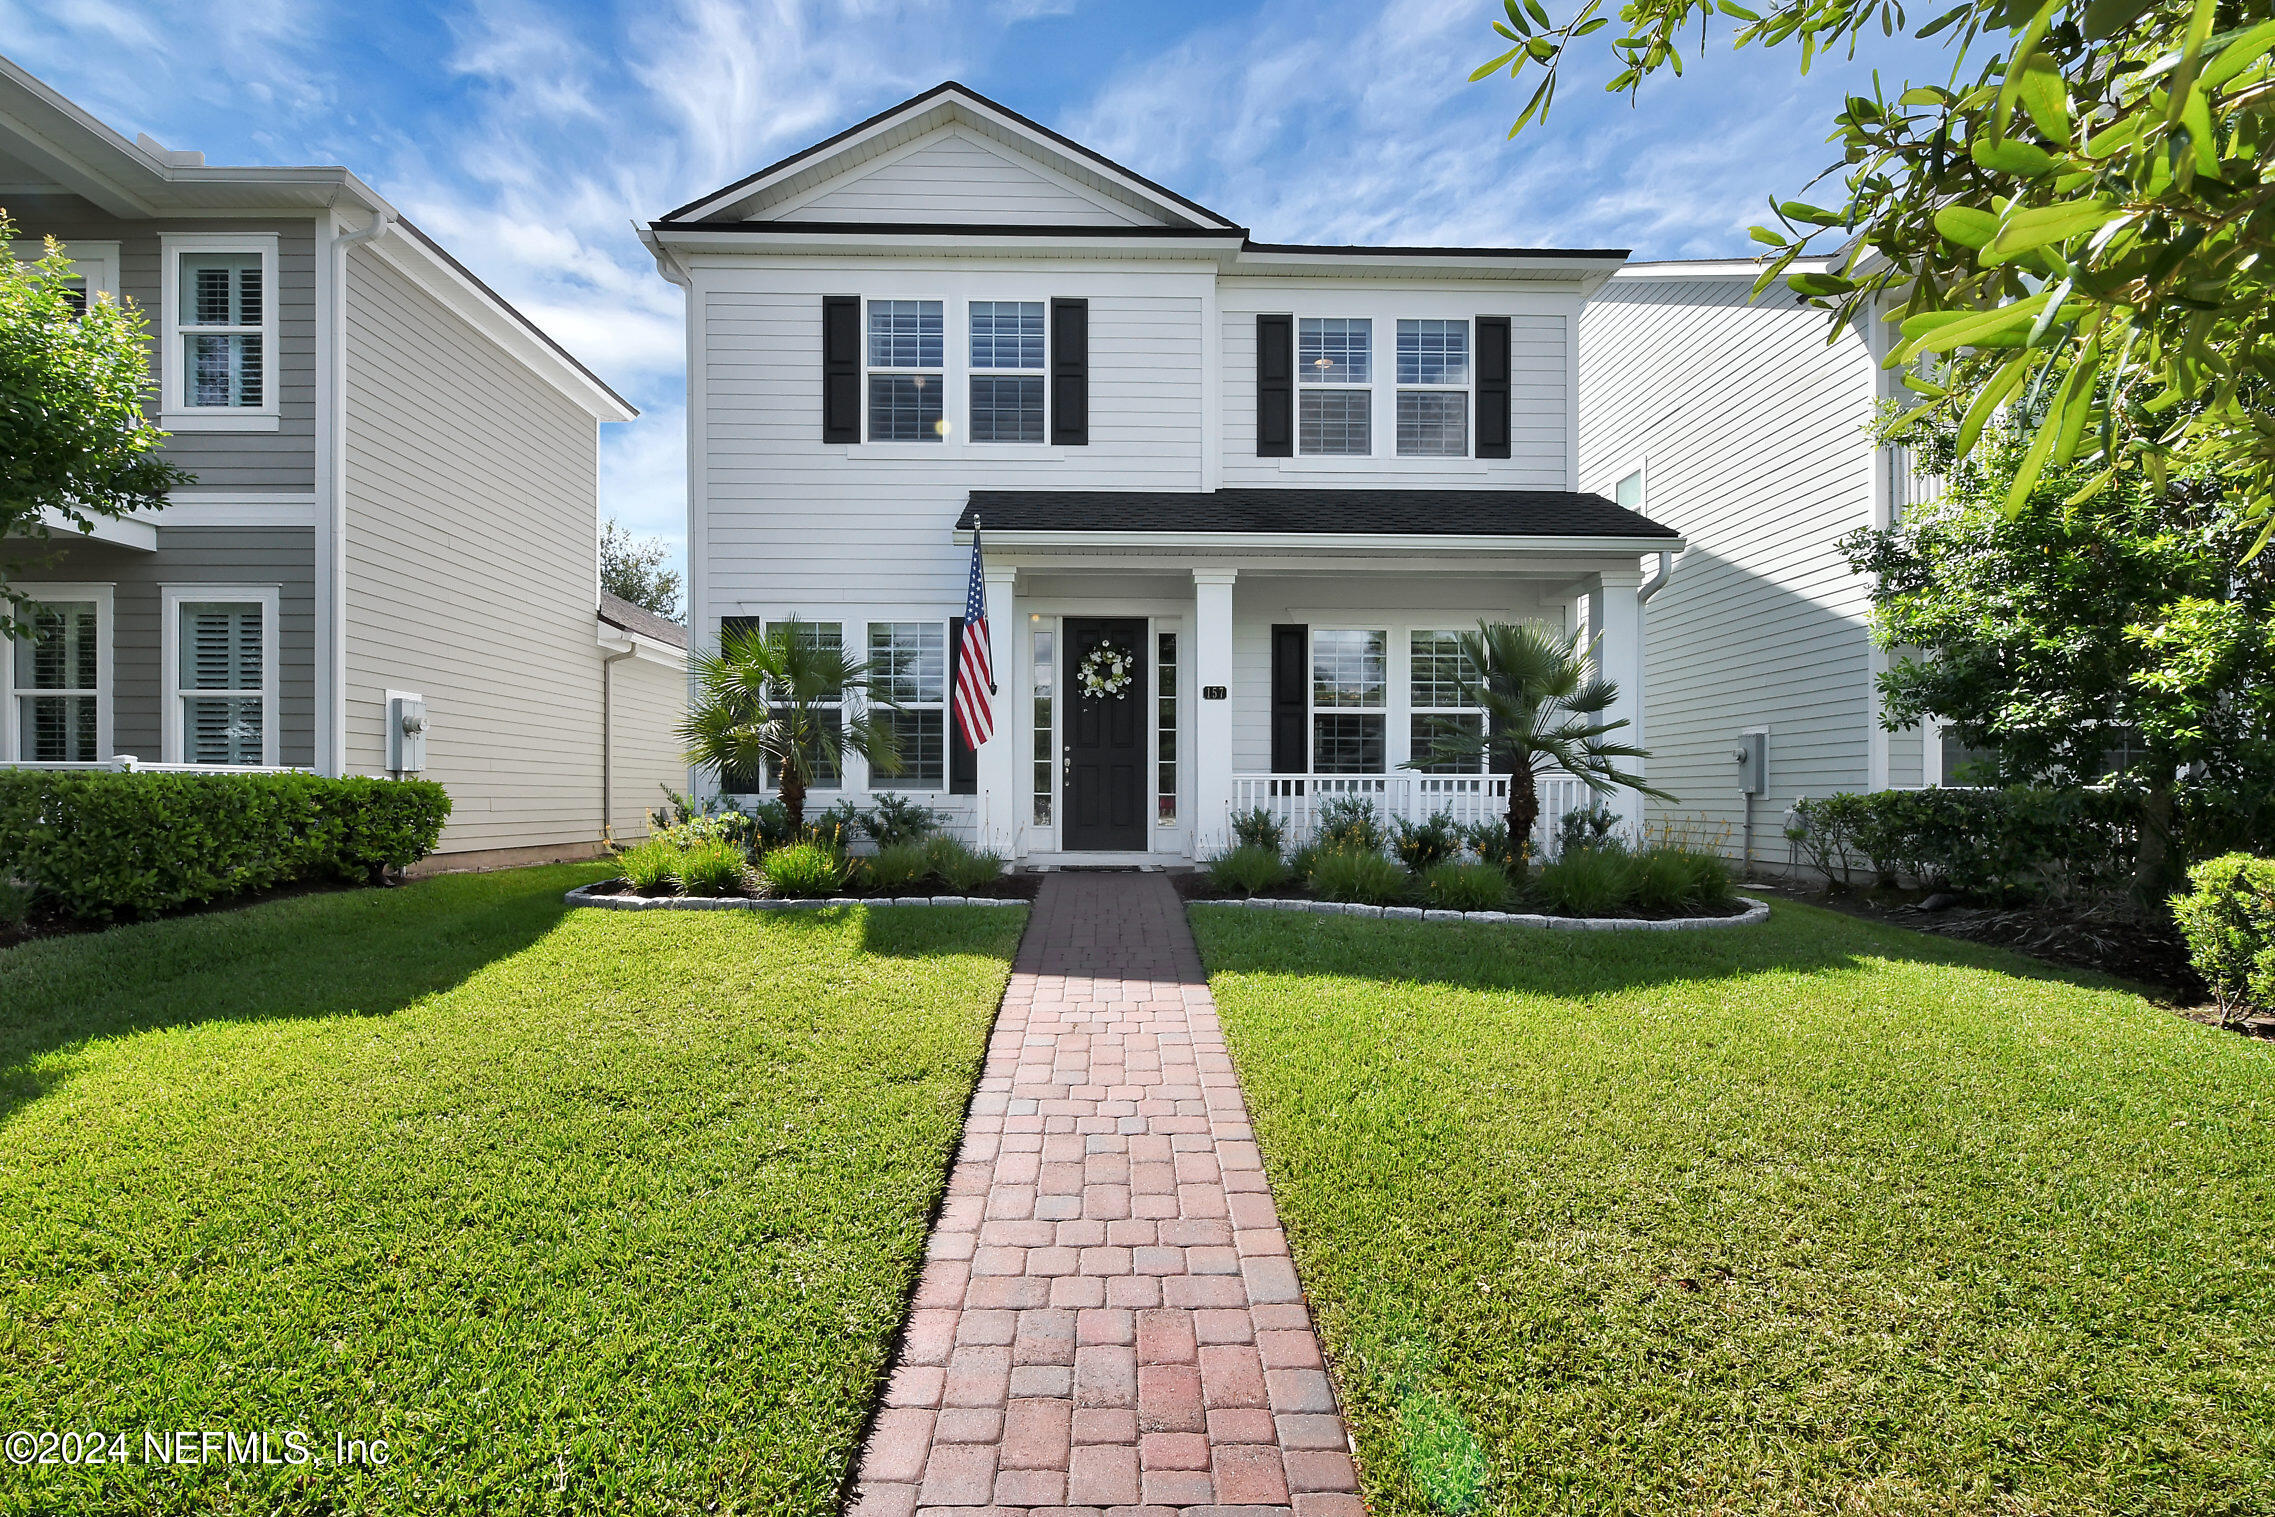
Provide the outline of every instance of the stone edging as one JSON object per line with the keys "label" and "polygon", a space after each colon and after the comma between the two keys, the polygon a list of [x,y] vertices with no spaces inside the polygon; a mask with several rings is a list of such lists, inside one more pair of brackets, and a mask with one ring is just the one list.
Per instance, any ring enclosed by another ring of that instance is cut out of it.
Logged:
{"label": "stone edging", "polygon": [[1212,905],[1420,921],[1463,921],[1566,930],[1609,931],[1664,931],[1748,926],[1766,921],[1771,911],[1766,901],[1740,896],[1748,908],[1740,915],[1718,917],[1694,917],[1651,920],[1620,918],[1581,918],[1487,911],[1461,911],[1402,906],[1384,906],[1274,898],[1260,898],[1190,901],[1189,905]]}
{"label": "stone edging", "polygon": [[994,907],[1029,906],[1025,899],[944,895],[932,896],[799,898],[701,897],[639,897],[597,892],[597,884],[569,890],[563,898],[568,906],[616,910],[790,910],[856,906],[971,906]]}

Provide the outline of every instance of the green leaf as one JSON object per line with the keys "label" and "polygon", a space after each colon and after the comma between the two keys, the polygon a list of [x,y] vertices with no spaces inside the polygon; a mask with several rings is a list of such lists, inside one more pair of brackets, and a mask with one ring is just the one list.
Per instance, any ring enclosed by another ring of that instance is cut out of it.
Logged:
{"label": "green leaf", "polygon": [[2155,4],[2157,0],[2089,0],[2083,20],[2083,30],[2089,39],[2099,40],[2114,37],[2144,14]]}
{"label": "green leaf", "polygon": [[2066,144],[2071,137],[2072,125],[2066,81],[2051,59],[2040,53],[2034,55],[2024,67],[2018,93],[2021,103],[2033,122],[2048,139]]}
{"label": "green leaf", "polygon": [[2013,108],[2018,101],[2026,70],[2040,42],[2044,39],[2053,17],[2064,0],[2043,0],[2041,6],[2022,29],[2015,43],[2003,81],[1998,89],[1992,136],[2003,139],[2009,124]]}
{"label": "green leaf", "polygon": [[1716,8],[1723,14],[1746,21],[1758,23],[1761,19],[1759,14],[1731,0],[1717,0]]}
{"label": "green leaf", "polygon": [[1537,24],[1543,28],[1550,28],[1553,23],[1541,0],[1523,0],[1525,7]]}
{"label": "green leaf", "polygon": [[2025,382],[2034,366],[2042,361],[2037,354],[2026,354],[2009,361],[1988,383],[1981,388],[1963,416],[1957,436],[1957,456],[1962,459],[1969,455],[1990,417]]}
{"label": "green leaf", "polygon": [[1609,25],[1610,21],[1608,17],[1598,16],[1590,19],[1575,28],[1572,34],[1575,38],[1589,35]]}
{"label": "green leaf", "polygon": [[2205,67],[2199,81],[2205,89],[2218,89],[2244,70],[2265,57],[2275,45],[2275,20],[2270,20],[2253,27],[2225,47],[2211,64]]}
{"label": "green leaf", "polygon": [[2053,172],[2060,162],[2050,153],[2034,145],[2014,140],[1977,137],[1969,145],[1970,156],[1977,165],[1992,172],[2027,178],[2037,178]]}
{"label": "green leaf", "polygon": [[1828,226],[1842,225],[1847,219],[1845,213],[1825,209],[1797,200],[1781,202],[1776,208],[1786,219]]}
{"label": "green leaf", "polygon": [[1510,50],[1474,70],[1469,77],[1469,82],[1477,82],[1498,71],[1520,52],[1525,49],[1519,47]]}
{"label": "green leaf", "polygon": [[1968,206],[1946,205],[1935,213],[1934,224],[1939,234],[1953,243],[1970,248],[1983,248],[1996,235],[2000,219],[1991,212]]}
{"label": "green leaf", "polygon": [[1997,235],[1978,257],[1984,266],[2010,261],[2033,249],[2058,244],[2095,231],[2118,214],[2117,208],[2104,198],[2098,196],[2087,200],[2047,205],[2009,214]]}
{"label": "green leaf", "polygon": [[1754,240],[1772,247],[1784,247],[1788,240],[1782,233],[1763,226],[1754,226],[1749,229],[1749,236]]}
{"label": "green leaf", "polygon": [[1838,275],[1819,272],[1790,275],[1787,281],[1788,287],[1803,295],[1823,297],[1846,293],[1858,287],[1855,281]]}
{"label": "green leaf", "polygon": [[[1939,320],[1914,335],[1913,326],[1924,318],[1916,315],[1902,324],[1907,338],[1905,360],[1919,353],[1946,353],[1963,346],[1976,344],[2002,333],[2012,333],[2019,339],[2019,329],[2027,325],[2048,301],[2044,293],[1986,311],[1956,313],[1955,319]],[[1928,313],[1940,318],[1948,313]]]}

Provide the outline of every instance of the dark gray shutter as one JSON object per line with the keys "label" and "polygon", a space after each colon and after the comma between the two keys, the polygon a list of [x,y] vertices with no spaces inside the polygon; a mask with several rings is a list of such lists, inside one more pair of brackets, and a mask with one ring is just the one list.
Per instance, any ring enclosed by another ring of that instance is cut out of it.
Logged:
{"label": "dark gray shutter", "polygon": [[1308,626],[1301,624],[1275,624],[1271,630],[1271,765],[1273,773],[1304,773],[1309,771],[1309,689]]}
{"label": "dark gray shutter", "polygon": [[[768,788],[762,765],[746,772],[722,771],[719,778],[721,791],[727,794],[764,794]],[[728,639],[744,634],[763,630],[764,619],[756,616],[725,616],[720,619],[720,636],[723,649]]]}
{"label": "dark gray shutter", "polygon": [[1088,384],[1087,343],[1087,301],[1083,299],[1053,299],[1050,303],[1050,390],[1051,412],[1050,441],[1056,445],[1086,445],[1088,441],[1087,410]]}
{"label": "dark gray shutter", "polygon": [[1477,318],[1476,457],[1507,460],[1511,455],[1510,324],[1509,317],[1481,316]]}
{"label": "dark gray shutter", "polygon": [[859,441],[861,359],[860,296],[824,296],[823,301],[823,440],[827,443],[855,443]]}
{"label": "dark gray shutter", "polygon": [[951,795],[977,795],[977,751],[965,740],[954,710],[954,696],[962,653],[964,618],[955,616],[950,623],[950,649],[947,692],[950,706],[945,714],[949,739],[948,791]]}
{"label": "dark gray shutter", "polygon": [[1256,401],[1256,454],[1260,457],[1293,457],[1294,448],[1294,367],[1293,316],[1285,314],[1260,314],[1257,318]]}

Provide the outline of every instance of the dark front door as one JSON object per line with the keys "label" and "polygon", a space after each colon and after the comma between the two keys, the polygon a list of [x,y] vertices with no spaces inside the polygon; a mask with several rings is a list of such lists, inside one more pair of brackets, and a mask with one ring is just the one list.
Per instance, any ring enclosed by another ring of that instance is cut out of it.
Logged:
{"label": "dark front door", "polygon": [[[1069,618],[1066,625],[1066,679],[1071,699],[1066,741],[1064,847],[1069,850],[1142,850],[1146,846],[1148,667],[1145,652],[1147,623],[1142,619]],[[1127,683],[1115,694],[1095,694],[1085,687],[1082,670],[1100,648],[1118,650],[1126,660]]]}

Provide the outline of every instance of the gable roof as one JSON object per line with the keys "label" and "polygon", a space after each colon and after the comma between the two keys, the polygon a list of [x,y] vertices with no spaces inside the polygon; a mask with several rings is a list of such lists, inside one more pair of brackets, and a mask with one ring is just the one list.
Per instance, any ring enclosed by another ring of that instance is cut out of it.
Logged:
{"label": "gable roof", "polygon": [[662,222],[741,220],[756,206],[792,196],[954,121],[995,137],[1137,208],[1150,211],[1164,224],[1193,229],[1242,231],[1225,217],[951,79],[664,215]]}
{"label": "gable roof", "polygon": [[604,590],[600,594],[597,614],[600,621],[626,632],[636,634],[684,651],[688,644],[687,629],[680,624]]}
{"label": "gable roof", "polygon": [[1634,539],[1640,552],[1680,540],[1679,533],[1595,494],[1565,491],[1332,487],[1218,489],[1214,491],[1069,491],[982,489],[970,491],[957,531],[1026,532],[1196,535],[1221,534]]}

